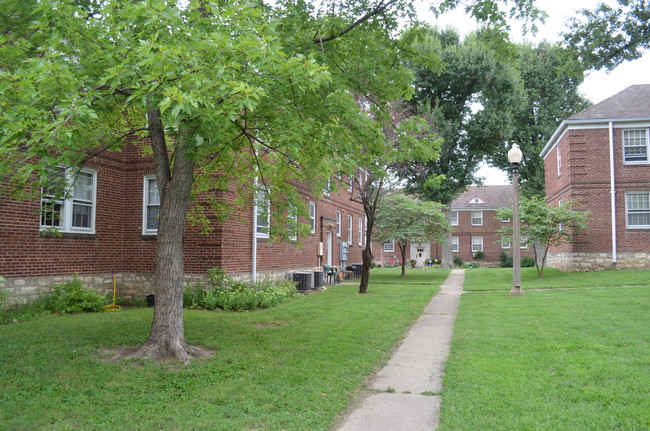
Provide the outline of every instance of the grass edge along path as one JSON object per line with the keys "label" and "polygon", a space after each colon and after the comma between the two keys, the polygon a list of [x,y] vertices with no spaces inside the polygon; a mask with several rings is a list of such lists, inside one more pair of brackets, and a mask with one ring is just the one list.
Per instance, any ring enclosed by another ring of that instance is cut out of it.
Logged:
{"label": "grass edge along path", "polygon": [[648,332],[650,297],[650,287],[615,287],[617,288],[529,291],[525,297],[510,297],[500,292],[488,292],[462,296],[449,358],[447,362],[443,384],[443,398],[439,431],[492,430],[650,430],[650,361],[650,336]]}
{"label": "grass edge along path", "polygon": [[[185,310],[187,343],[202,345],[217,352],[213,357],[186,367],[167,363],[159,364],[146,361],[107,363],[96,360],[97,352],[116,346],[137,344],[145,339],[151,323],[151,309],[138,309],[109,313],[49,316],[18,324],[0,326],[0,429],[116,429],[305,430],[327,430],[366,382],[368,376],[388,360],[393,348],[416,320],[438,289],[438,284],[412,286],[401,284],[374,285],[371,278],[370,295],[358,295],[358,285],[336,286],[319,293],[298,297],[273,309],[242,313]],[[444,280],[445,271],[430,273]]]}

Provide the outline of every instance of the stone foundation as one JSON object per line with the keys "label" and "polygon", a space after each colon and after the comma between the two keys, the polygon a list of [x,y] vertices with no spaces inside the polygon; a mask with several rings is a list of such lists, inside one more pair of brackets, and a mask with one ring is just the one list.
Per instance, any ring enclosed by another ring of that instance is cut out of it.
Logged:
{"label": "stone foundation", "polygon": [[568,271],[578,272],[587,271],[609,270],[622,269],[650,269],[650,252],[620,253],[617,254],[617,264],[612,263],[612,253],[559,253],[549,252],[547,258],[546,266]]}
{"label": "stone foundation", "polygon": [[[48,294],[52,291],[52,284],[66,282],[74,279],[74,275],[61,276],[36,277],[22,278],[7,278],[4,282],[0,282],[0,290],[7,293],[6,304],[13,304],[26,303]],[[127,299],[143,298],[153,293],[152,281],[153,273],[115,273],[117,297]],[[106,274],[80,274],[75,276],[84,283],[85,288],[92,289],[103,295],[113,295],[113,277],[111,273]],[[315,268],[302,268],[287,270],[262,271],[257,273],[257,279],[261,280],[266,278],[275,280],[288,278],[291,272],[319,270]],[[184,278],[185,287],[198,284],[204,286],[207,282],[207,275],[186,274]],[[228,274],[234,278],[247,281],[251,278],[249,273],[241,274]]]}

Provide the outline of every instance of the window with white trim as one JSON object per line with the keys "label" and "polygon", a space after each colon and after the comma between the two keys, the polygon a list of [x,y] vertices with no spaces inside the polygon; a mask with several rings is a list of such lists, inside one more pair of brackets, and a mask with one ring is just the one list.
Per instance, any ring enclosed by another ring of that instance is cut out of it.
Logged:
{"label": "window with white trim", "polygon": [[336,211],[336,235],[337,237],[341,237],[342,231],[342,215],[341,211]]}
{"label": "window with white trim", "polygon": [[500,220],[502,221],[500,222],[506,223],[510,222],[510,218],[504,218]]}
{"label": "window with white trim", "polygon": [[69,233],[87,233],[91,234],[95,232],[96,192],[96,182],[97,174],[95,170],[83,169],[78,171],[71,169],[60,168],[48,175],[49,184],[43,187],[41,191],[41,208],[40,229],[43,230],[55,228],[58,232]]}
{"label": "window with white trim", "polygon": [[256,194],[256,238],[269,238],[270,222],[270,201],[268,195],[268,189],[265,187],[261,187]]}
{"label": "window with white trim", "polygon": [[479,210],[475,210],[471,211],[471,225],[474,226],[481,226],[483,223],[483,211]]}
{"label": "window with white trim", "polygon": [[[558,225],[558,229],[561,233],[563,230],[563,223],[559,223]],[[558,207],[561,207],[562,205],[562,200],[558,200]]]}
{"label": "window with white trim", "polygon": [[453,211],[452,209],[450,216],[450,222],[451,226],[458,226],[458,211]]}
{"label": "window with white trim", "polygon": [[388,241],[389,242],[385,242],[383,245],[384,252],[389,253],[393,253],[395,250],[394,245],[394,241]]}
{"label": "window with white trim", "polygon": [[292,206],[289,210],[288,212],[289,226],[293,232],[293,233],[289,235],[289,240],[292,241],[297,241],[298,238],[296,230],[298,226],[297,214],[297,210],[296,208]]}
{"label": "window with white trim", "polygon": [[350,246],[352,246],[353,238],[353,217],[352,215],[348,215],[347,234],[347,241]]}
{"label": "window with white trim", "polygon": [[323,190],[324,197],[325,196],[330,196],[331,190],[331,180],[332,179],[328,178],[325,186]]}
{"label": "window with white trim", "polygon": [[524,237],[526,236],[520,238],[520,249],[528,249],[527,238],[528,237]]}
{"label": "window with white trim", "polygon": [[143,218],[142,223],[143,225],[142,230],[143,234],[156,234],[159,226],[160,200],[160,196],[156,178],[155,176],[144,176],[143,197]]}
{"label": "window with white trim", "polygon": [[624,162],[629,164],[642,163],[648,163],[648,143],[649,139],[648,136],[650,129],[636,129],[634,130],[623,130],[623,144]]}
{"label": "window with white trim", "polygon": [[626,195],[626,212],[627,228],[650,228],[650,192],[628,192]]}
{"label": "window with white trim", "polygon": [[358,246],[362,247],[363,245],[363,220],[360,216],[358,219]]}
{"label": "window with white trim", "polygon": [[557,174],[558,178],[561,174],[562,170],[562,162],[560,145],[558,144],[556,148],[557,169]]}
{"label": "window with white trim", "polygon": [[501,244],[501,248],[504,249],[510,249],[510,241],[504,238],[502,238]]}
{"label": "window with white trim", "polygon": [[310,233],[316,233],[316,203],[312,201],[309,201],[309,224],[311,229]]}
{"label": "window with white trim", "polygon": [[459,252],[459,238],[455,236],[452,236],[451,239],[451,246],[452,252]]}
{"label": "window with white trim", "polygon": [[481,237],[472,237],[472,253],[478,252],[482,252],[483,250],[483,238]]}

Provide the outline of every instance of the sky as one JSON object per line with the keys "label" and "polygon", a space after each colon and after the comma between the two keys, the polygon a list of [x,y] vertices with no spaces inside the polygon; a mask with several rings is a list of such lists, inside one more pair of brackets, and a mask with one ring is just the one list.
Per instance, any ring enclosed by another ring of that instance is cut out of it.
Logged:
{"label": "sky", "polygon": [[[579,88],[582,94],[594,103],[598,103],[632,85],[639,84],[650,84],[650,52],[646,52],[644,56],[637,60],[623,63],[610,72],[604,70],[588,72],[583,83]],[[522,36],[519,27],[514,24],[511,36],[517,42],[526,41],[534,43],[546,40],[553,42],[558,42],[562,39],[560,33],[566,29],[566,24],[569,18],[576,16],[579,9],[592,9],[604,1],[599,0],[537,0],[536,4],[548,14],[544,24],[538,23],[539,31],[534,35],[527,34]],[[456,28],[463,33],[467,33],[475,28],[462,11],[457,11],[444,15],[437,19],[427,9],[424,0],[418,7],[419,18],[437,26],[444,27],[450,26]],[[507,176],[497,169],[484,166],[479,171],[479,175],[485,177],[485,184],[489,185],[508,184]],[[616,0],[605,0],[609,5],[616,5]]]}

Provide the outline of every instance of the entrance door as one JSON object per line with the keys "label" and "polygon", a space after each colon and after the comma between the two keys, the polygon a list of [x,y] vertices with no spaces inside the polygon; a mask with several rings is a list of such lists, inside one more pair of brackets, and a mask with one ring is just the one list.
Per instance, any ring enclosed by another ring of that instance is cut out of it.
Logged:
{"label": "entrance door", "polygon": [[410,252],[410,258],[416,260],[416,267],[424,267],[427,260],[430,259],[430,243],[411,243]]}
{"label": "entrance door", "polygon": [[333,237],[333,233],[331,232],[327,232],[327,239],[326,237],[327,245],[326,243],[327,248],[326,261],[327,265],[333,266],[332,265],[332,253]]}

